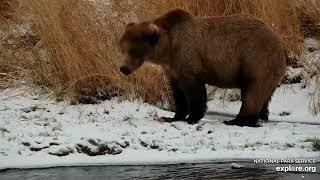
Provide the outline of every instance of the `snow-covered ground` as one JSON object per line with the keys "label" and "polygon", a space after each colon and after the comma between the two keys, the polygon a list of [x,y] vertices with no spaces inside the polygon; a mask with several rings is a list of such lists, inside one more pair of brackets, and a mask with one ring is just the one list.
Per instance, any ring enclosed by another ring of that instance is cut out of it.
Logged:
{"label": "snow-covered ground", "polygon": [[[258,128],[228,126],[213,117],[209,119],[203,119],[199,124],[189,125],[183,122],[167,123],[162,123],[155,120],[160,116],[172,116],[172,112],[166,112],[155,107],[138,101],[134,102],[125,101],[119,102],[117,98],[94,105],[71,105],[67,102],[56,102],[52,99],[43,95],[32,94],[29,90],[6,90],[0,93],[0,169],[11,168],[19,168],[107,164],[111,165],[120,164],[146,164],[192,162],[200,162],[221,159],[274,158],[299,158],[303,157],[320,158],[320,152],[313,149],[311,139],[320,138],[320,115],[312,116],[308,109],[310,99],[314,90],[314,82],[310,86],[304,87],[300,84],[283,86],[276,91],[271,104],[271,119],[287,122],[269,122]],[[208,101],[209,111],[216,111],[237,113],[240,103],[226,101],[222,102],[216,101]],[[312,125],[296,123],[287,123],[297,121],[318,123],[318,125]]]}
{"label": "snow-covered ground", "polygon": [[[279,87],[273,96],[270,105],[270,113],[269,117],[270,121],[281,122],[302,122],[308,124],[320,124],[320,115],[314,116],[310,110],[310,101],[315,91],[315,82],[313,79],[312,81],[300,83],[301,84],[287,85],[282,85],[280,89]],[[209,110],[220,112],[227,113],[234,115],[236,115],[240,109],[241,103],[240,101],[232,101],[234,102],[226,101],[221,102],[217,101],[208,102]],[[320,131],[319,133],[319,139],[320,137]]]}

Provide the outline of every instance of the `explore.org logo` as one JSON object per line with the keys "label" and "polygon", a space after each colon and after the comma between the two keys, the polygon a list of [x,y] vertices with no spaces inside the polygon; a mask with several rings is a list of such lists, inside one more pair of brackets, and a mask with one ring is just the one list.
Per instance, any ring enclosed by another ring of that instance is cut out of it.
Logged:
{"label": "explore.org logo", "polygon": [[277,172],[310,172],[315,173],[317,170],[315,166],[308,166],[302,167],[304,166],[297,166],[290,165],[286,166],[277,166],[276,169]]}

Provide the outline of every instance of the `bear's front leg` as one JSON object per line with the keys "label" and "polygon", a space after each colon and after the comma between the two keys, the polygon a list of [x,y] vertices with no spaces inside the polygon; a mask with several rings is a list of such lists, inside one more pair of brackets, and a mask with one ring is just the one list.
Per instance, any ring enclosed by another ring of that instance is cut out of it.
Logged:
{"label": "bear's front leg", "polygon": [[171,77],[170,76],[169,80],[175,105],[175,116],[172,118],[166,117],[162,117],[162,118],[165,122],[184,121],[185,121],[186,117],[189,113],[188,108],[188,103],[183,91],[180,88],[177,80]]}
{"label": "bear's front leg", "polygon": [[201,80],[195,79],[194,80],[183,82],[182,87],[181,87],[183,90],[188,102],[189,111],[189,115],[186,121],[189,124],[194,124],[198,123],[199,120],[203,118],[205,113],[207,109],[207,94],[206,90],[205,85]]}

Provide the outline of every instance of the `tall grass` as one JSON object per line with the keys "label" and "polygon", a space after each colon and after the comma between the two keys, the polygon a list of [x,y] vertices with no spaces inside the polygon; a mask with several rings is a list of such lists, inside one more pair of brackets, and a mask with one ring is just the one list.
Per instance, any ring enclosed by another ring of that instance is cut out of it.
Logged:
{"label": "tall grass", "polygon": [[18,0],[2,0],[0,3],[0,71],[0,89],[7,88],[24,85],[25,84],[35,84],[39,83],[43,87],[49,87],[49,84],[43,79],[43,75],[48,71],[42,69],[45,62],[39,60],[40,56],[36,55],[39,47],[36,45],[38,41],[39,37],[35,34],[30,33],[30,25],[25,18],[17,18],[18,14],[23,15],[18,11],[21,9],[21,5]]}
{"label": "tall grass", "polygon": [[17,1],[13,0],[1,0],[0,3],[0,20],[3,20],[11,17],[14,16],[14,7],[18,6]]}
{"label": "tall grass", "polygon": [[125,77],[119,73],[118,68],[119,55],[118,48],[118,40],[122,29],[129,17],[136,16],[136,20],[144,16],[143,11],[137,11],[141,9],[148,9],[147,6],[152,6],[152,4],[141,2],[134,3],[130,6],[130,1],[125,0],[115,1],[111,8],[109,5],[99,4],[97,5],[85,0],[29,0],[25,5],[31,13],[36,18],[36,22],[40,34],[48,52],[49,66],[50,71],[47,74],[59,96],[67,95],[83,102],[95,102],[95,97],[104,99],[116,95],[121,94],[131,98],[136,97],[141,97],[147,101],[152,103],[168,101],[169,97],[165,81],[159,68],[149,67],[144,67],[131,77]]}
{"label": "tall grass", "polygon": [[[256,16],[271,25],[284,39],[288,48],[297,54],[301,52],[301,41],[306,36],[316,36],[320,15],[319,6],[315,6],[312,0],[268,0],[264,1],[258,0],[165,0],[161,1],[155,0],[110,0],[111,4],[106,0],[6,0],[0,2],[0,16],[1,14],[1,2],[18,2],[19,6],[12,7],[23,7],[18,11],[23,11],[32,19],[34,26],[33,30],[39,37],[41,48],[47,51],[45,59],[39,57],[38,51],[39,47],[27,46],[20,48],[29,58],[21,58],[20,54],[7,68],[0,69],[1,72],[15,72],[11,75],[16,79],[23,77],[33,82],[39,86],[45,87],[56,94],[60,98],[70,97],[75,102],[94,103],[98,99],[105,99],[117,95],[123,95],[128,98],[141,98],[148,102],[155,103],[170,101],[170,92],[163,74],[159,67],[147,65],[137,71],[133,76],[125,77],[118,70],[120,56],[118,45],[120,35],[127,23],[131,21],[141,21],[150,19],[160,15],[172,8],[182,7],[197,16],[215,16],[235,14],[248,14]],[[10,56],[0,59],[0,64],[4,61],[10,62]],[[8,67],[17,67],[13,70],[8,70]],[[23,69],[20,74],[18,69]]]}

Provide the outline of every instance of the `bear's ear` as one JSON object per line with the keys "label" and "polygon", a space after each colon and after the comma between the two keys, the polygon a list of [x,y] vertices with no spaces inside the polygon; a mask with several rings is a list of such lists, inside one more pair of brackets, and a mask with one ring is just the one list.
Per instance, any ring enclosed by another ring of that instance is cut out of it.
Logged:
{"label": "bear's ear", "polygon": [[157,45],[158,42],[160,37],[160,30],[158,26],[154,24],[153,25],[152,23],[148,25],[148,29],[150,33],[149,33],[147,38],[148,38],[149,43],[153,46]]}
{"label": "bear's ear", "polygon": [[136,24],[137,23],[131,22],[127,24],[126,27],[127,28],[128,28]]}

